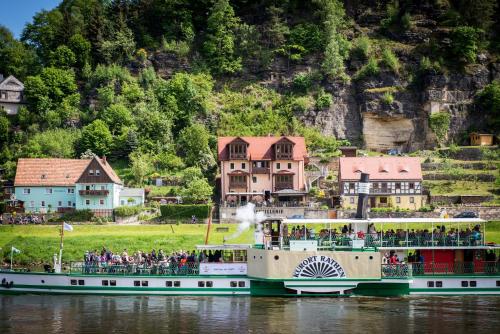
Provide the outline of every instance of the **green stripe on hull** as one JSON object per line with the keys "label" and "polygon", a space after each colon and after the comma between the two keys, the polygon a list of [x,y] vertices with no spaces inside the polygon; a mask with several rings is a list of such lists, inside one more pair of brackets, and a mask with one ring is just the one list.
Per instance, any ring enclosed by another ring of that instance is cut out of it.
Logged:
{"label": "green stripe on hull", "polygon": [[383,297],[392,296],[400,296],[409,294],[409,283],[360,283],[353,291],[353,295],[370,296],[385,296]]}

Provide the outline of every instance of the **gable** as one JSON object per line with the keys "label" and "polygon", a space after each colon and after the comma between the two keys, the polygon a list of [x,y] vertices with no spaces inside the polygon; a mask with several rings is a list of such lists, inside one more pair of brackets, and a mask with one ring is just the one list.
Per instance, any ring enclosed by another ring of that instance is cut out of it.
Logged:
{"label": "gable", "polygon": [[7,90],[20,91],[24,90],[24,86],[23,83],[18,80],[18,79],[11,75],[12,76],[7,77],[5,80],[0,83],[0,90]]}
{"label": "gable", "polygon": [[[76,183],[116,183],[121,184],[121,180],[119,179],[111,168],[104,165],[101,162],[99,158],[95,157],[88,165],[81,174]],[[103,162],[108,166],[107,162]]]}

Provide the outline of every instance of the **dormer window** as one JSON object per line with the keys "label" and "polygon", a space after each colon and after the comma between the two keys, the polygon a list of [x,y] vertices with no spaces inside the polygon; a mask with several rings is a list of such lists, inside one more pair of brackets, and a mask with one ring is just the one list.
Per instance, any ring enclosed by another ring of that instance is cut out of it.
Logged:
{"label": "dormer window", "polygon": [[89,175],[92,176],[94,175],[94,170],[92,169],[89,170]]}
{"label": "dormer window", "polygon": [[399,168],[399,172],[402,173],[408,173],[409,171],[409,167],[407,166],[403,166]]}
{"label": "dormer window", "polygon": [[361,173],[363,172],[361,168],[358,166],[354,166],[353,170],[354,168],[354,173]]}
{"label": "dormer window", "polygon": [[277,160],[282,159],[289,160],[293,158],[293,145],[291,142],[283,140],[275,144],[275,159]]}
{"label": "dormer window", "polygon": [[47,175],[46,174],[42,174],[41,177],[41,179],[46,179]]}
{"label": "dormer window", "polygon": [[247,159],[247,145],[245,142],[239,141],[241,142],[234,142],[230,144],[229,145],[229,158],[232,159]]}
{"label": "dormer window", "polygon": [[389,167],[386,165],[382,165],[379,170],[380,172],[384,173],[388,173],[389,171]]}

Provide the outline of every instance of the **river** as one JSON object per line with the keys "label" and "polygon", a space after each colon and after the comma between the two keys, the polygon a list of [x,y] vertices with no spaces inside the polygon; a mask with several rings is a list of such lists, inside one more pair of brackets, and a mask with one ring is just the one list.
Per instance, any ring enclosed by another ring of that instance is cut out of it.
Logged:
{"label": "river", "polygon": [[136,297],[19,295],[15,296],[0,296],[0,333],[25,333],[34,334],[57,333],[265,333],[409,333],[495,333],[500,327],[500,297],[416,297],[394,298],[275,298],[253,297]]}

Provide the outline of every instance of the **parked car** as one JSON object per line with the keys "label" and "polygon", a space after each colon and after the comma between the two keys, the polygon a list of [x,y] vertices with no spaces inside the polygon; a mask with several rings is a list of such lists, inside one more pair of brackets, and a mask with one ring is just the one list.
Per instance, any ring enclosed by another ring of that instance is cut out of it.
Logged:
{"label": "parked car", "polygon": [[464,211],[454,216],[454,218],[478,218],[478,216],[475,212],[471,211]]}

